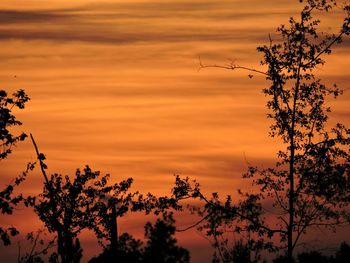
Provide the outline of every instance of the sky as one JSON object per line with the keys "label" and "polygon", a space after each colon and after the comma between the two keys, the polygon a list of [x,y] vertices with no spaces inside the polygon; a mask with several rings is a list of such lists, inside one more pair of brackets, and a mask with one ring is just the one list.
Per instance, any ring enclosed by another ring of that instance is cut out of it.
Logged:
{"label": "sky", "polygon": [[[267,136],[270,122],[266,120],[265,97],[260,90],[270,84],[263,77],[255,74],[251,80],[246,72],[217,69],[199,69],[199,58],[206,64],[223,64],[231,62],[260,69],[261,54],[255,48],[268,43],[268,34],[275,38],[275,27],[285,22],[300,9],[299,1],[248,0],[172,0],[168,1],[138,0],[54,0],[0,0],[0,88],[12,92],[23,87],[31,99],[25,110],[14,112],[23,123],[21,130],[34,135],[41,151],[45,153],[50,173],[74,174],[75,170],[88,164],[95,170],[111,174],[111,181],[116,182],[131,176],[135,180],[133,188],[145,193],[169,194],[176,174],[197,179],[205,191],[236,195],[237,190],[248,185],[241,178],[249,163],[264,166],[273,164],[281,143]],[[317,71],[326,84],[335,82],[345,89],[349,89],[349,38],[327,58],[327,64]],[[26,163],[36,159],[33,147],[28,139],[19,145],[8,159],[0,162],[1,187],[5,185],[25,168]],[[211,256],[210,244],[198,233],[194,231],[178,235],[179,243],[191,249],[193,262],[206,262]],[[14,224],[25,232],[41,226],[31,211],[19,209],[17,219],[0,217],[1,224]],[[340,121],[349,125],[350,92],[346,92],[336,102],[330,101],[333,108],[330,122]],[[42,188],[42,177],[37,169],[20,188],[27,194],[38,194]],[[121,231],[132,231],[142,237],[139,218],[126,217],[120,224]],[[322,28],[335,33],[339,14],[330,18],[321,16]],[[84,234],[83,243],[89,256],[96,254],[95,243],[88,234]],[[4,249],[0,247],[0,258],[16,257],[16,249]],[[186,226],[192,222],[190,217],[178,218],[178,226]],[[31,219],[22,221],[23,216]]]}

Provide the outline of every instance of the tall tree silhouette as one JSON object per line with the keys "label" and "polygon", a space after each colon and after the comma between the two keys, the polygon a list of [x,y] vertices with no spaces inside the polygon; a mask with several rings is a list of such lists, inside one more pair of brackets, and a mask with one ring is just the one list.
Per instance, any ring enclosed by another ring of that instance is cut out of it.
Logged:
{"label": "tall tree silhouette", "polygon": [[[174,192],[180,199],[190,196],[202,199],[205,203],[204,208],[195,210],[204,218],[198,225],[217,241],[216,236],[221,235],[223,226],[229,227],[239,233],[246,231],[256,236],[256,249],[263,248],[271,249],[286,248],[287,262],[293,262],[293,251],[301,236],[311,227],[326,227],[334,229],[338,225],[349,224],[350,180],[349,176],[350,164],[350,130],[340,123],[329,129],[327,122],[330,109],[326,104],[327,97],[335,98],[343,92],[335,85],[330,87],[325,85],[315,76],[316,70],[325,63],[324,56],[330,54],[333,46],[340,43],[343,37],[350,34],[350,6],[345,4],[342,8],[345,16],[338,34],[327,34],[318,30],[320,20],[314,18],[318,12],[324,15],[338,5],[332,0],[310,0],[302,1],[304,5],[298,18],[291,17],[288,25],[281,25],[277,30],[280,40],[275,41],[270,37],[270,44],[257,48],[264,56],[261,64],[266,65],[267,70],[258,70],[233,64],[221,67],[235,70],[242,69],[257,74],[263,74],[271,85],[263,90],[267,98],[268,118],[272,120],[269,136],[283,141],[285,147],[277,153],[278,160],[275,167],[264,169],[252,166],[243,177],[252,179],[254,193],[241,193],[243,199],[234,205],[229,195],[225,202],[220,201],[218,194],[213,194],[211,198],[206,198],[201,192],[198,184],[191,185],[188,179],[178,179]],[[280,246],[267,241],[276,235],[279,235]],[[274,218],[267,220],[266,211],[275,210],[268,216]],[[215,245],[219,246],[220,242],[214,241]],[[266,207],[270,201],[272,207]]]}

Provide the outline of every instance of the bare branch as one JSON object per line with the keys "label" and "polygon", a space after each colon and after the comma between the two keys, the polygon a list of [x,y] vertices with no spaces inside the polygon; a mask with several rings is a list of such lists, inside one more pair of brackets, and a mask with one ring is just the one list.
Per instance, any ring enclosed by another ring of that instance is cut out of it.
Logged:
{"label": "bare branch", "polygon": [[212,215],[210,214],[208,214],[208,215],[204,217],[200,220],[193,224],[183,229],[175,230],[178,232],[184,232],[188,230],[198,226],[199,225],[209,217]]}
{"label": "bare branch", "polygon": [[240,69],[252,72],[258,73],[263,75],[268,76],[268,73],[258,70],[257,70],[253,68],[246,67],[238,65],[237,65],[232,62],[226,65],[219,65],[215,64],[207,65],[203,64],[200,57],[199,58],[199,71],[200,69],[209,68],[218,68],[231,70],[235,70]]}
{"label": "bare branch", "polygon": [[334,44],[340,40],[341,40],[342,36],[344,35],[344,31],[342,31],[331,41],[330,41],[328,45],[322,50],[311,60],[305,64],[302,64],[302,67],[306,67],[313,63],[314,62],[323,54],[333,46]]}
{"label": "bare branch", "polygon": [[43,156],[39,151],[36,143],[32,134],[30,134],[31,139],[33,144],[36,151],[37,157],[39,161],[41,169],[41,171],[43,175],[46,182],[46,184],[49,190],[52,192],[51,190],[52,190],[50,186],[49,182],[45,169],[46,169],[46,165],[43,162]]}

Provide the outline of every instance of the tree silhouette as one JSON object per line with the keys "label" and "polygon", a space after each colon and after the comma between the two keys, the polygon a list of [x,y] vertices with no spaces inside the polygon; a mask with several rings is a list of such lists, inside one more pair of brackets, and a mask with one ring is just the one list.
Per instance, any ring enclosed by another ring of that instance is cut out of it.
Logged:
{"label": "tree silhouette", "polygon": [[350,257],[350,247],[347,243],[343,242],[340,247],[340,248],[336,253],[334,261],[330,261],[332,262],[337,263],[345,263],[349,261]]}
{"label": "tree silhouette", "polygon": [[[93,201],[93,205],[90,209],[90,213],[93,215],[94,221],[94,225],[93,229],[101,245],[117,258],[119,244],[117,220],[122,217],[131,210],[136,211],[133,206],[139,196],[138,192],[131,193],[129,190],[134,179],[130,178],[107,187],[107,180],[109,176],[108,176],[97,182],[99,189],[95,187],[90,189],[88,193],[88,198],[95,201]],[[104,240],[107,240],[108,244],[105,247]]]}
{"label": "tree silhouette", "polygon": [[314,251],[310,251],[312,252],[304,252],[300,254],[298,254],[298,262],[301,263],[308,263],[312,262],[325,263],[329,262],[329,259],[325,256],[320,253],[321,252]]}
{"label": "tree silhouette", "polygon": [[[77,170],[73,180],[66,176],[64,177],[59,174],[53,174],[48,182],[48,185],[45,185],[43,192],[39,197],[34,207],[36,212],[40,219],[45,225],[49,231],[57,234],[57,258],[63,263],[79,262],[81,255],[80,243],[77,237],[80,232],[84,229],[94,229],[95,223],[92,211],[95,209],[94,204],[94,199],[89,198],[89,192],[101,187],[99,184],[100,173],[93,171],[87,165],[83,171]],[[106,176],[102,176],[101,181],[106,180]]]}
{"label": "tree silhouette", "polygon": [[[281,25],[277,30],[280,40],[275,41],[270,37],[269,45],[257,48],[264,56],[261,64],[266,66],[268,70],[258,70],[233,64],[222,67],[234,70],[241,69],[264,75],[270,86],[262,90],[267,98],[268,118],[272,120],[269,136],[282,140],[285,146],[277,155],[279,159],[275,167],[261,169],[250,165],[244,177],[252,179],[253,193],[240,193],[243,199],[234,205],[230,196],[224,202],[220,201],[218,194],[214,193],[210,198],[206,198],[201,192],[198,184],[191,185],[190,180],[177,178],[174,194],[180,199],[191,197],[199,198],[205,202],[204,208],[191,209],[203,218],[197,225],[214,239],[214,247],[221,248],[217,236],[223,237],[225,227],[239,233],[249,233],[255,236],[255,248],[273,250],[286,248],[287,262],[293,262],[293,251],[301,236],[311,227],[327,227],[335,230],[336,225],[349,225],[350,180],[349,176],[350,164],[350,130],[340,123],[330,129],[327,123],[330,107],[326,106],[326,100],[329,96],[335,98],[343,92],[336,85],[329,87],[323,84],[315,75],[316,70],[325,63],[324,56],[331,53],[332,46],[341,42],[343,37],[350,34],[350,5],[342,6],[345,17],[338,34],[326,34],[318,29],[320,20],[314,18],[316,13],[327,14],[337,5],[335,1],[308,0],[304,2],[299,18],[290,18],[289,25]],[[278,234],[280,244],[274,244],[269,240]],[[272,211],[269,217],[274,219],[267,219],[266,211]],[[220,67],[215,65],[204,66],[201,62],[201,67]]]}
{"label": "tree silhouette", "polygon": [[[24,197],[21,193],[17,195],[14,194],[15,187],[19,185],[24,181],[27,176],[29,172],[33,170],[35,166],[35,163],[28,163],[25,171],[20,175],[16,177],[12,183],[7,186],[4,190],[0,191],[0,208],[1,214],[12,215],[15,208],[22,201],[26,207],[33,206],[35,198],[29,197]],[[14,236],[20,233],[15,227],[4,228],[0,226],[0,236],[1,240],[6,247],[11,244],[10,236]]]}
{"label": "tree silhouette", "polygon": [[[28,136],[24,133],[17,135],[11,134],[11,128],[15,126],[19,126],[23,124],[13,115],[12,111],[14,108],[23,109],[29,98],[23,90],[16,91],[11,97],[4,90],[0,90],[0,142],[1,146],[0,153],[0,162],[8,156],[12,152],[12,148],[19,142],[24,140]],[[0,191],[0,208],[1,214],[11,215],[14,209],[21,201],[25,201],[25,205],[28,205],[32,203],[29,199],[24,198],[22,194],[14,195],[14,188],[24,181],[29,171],[33,170],[35,163],[28,163],[25,171],[11,182],[4,190]],[[7,229],[0,226],[0,237],[2,242],[6,246],[11,244],[10,236],[14,236],[18,234],[18,230],[14,227],[7,228]]]}
{"label": "tree silhouette", "polygon": [[113,260],[115,261],[122,262],[133,262],[137,263],[138,262],[142,262],[142,252],[143,254],[142,245],[142,241],[133,238],[130,234],[126,233],[124,233],[119,237],[118,246],[117,260]]}
{"label": "tree silhouette", "polygon": [[22,134],[16,135],[12,134],[10,130],[13,127],[22,125],[22,123],[11,113],[14,108],[24,109],[25,105],[29,100],[28,96],[24,90],[20,90],[14,93],[9,97],[5,90],[0,90],[0,141],[1,145],[0,154],[0,161],[8,156],[12,152],[12,147],[16,145],[19,141],[23,141],[28,136],[24,133],[20,133]]}
{"label": "tree silhouette", "polygon": [[177,241],[174,237],[176,228],[175,225],[175,221],[171,213],[164,212],[162,220],[158,218],[154,224],[148,222],[145,226],[145,231],[146,245],[140,240],[134,239],[129,233],[123,233],[118,240],[118,244],[117,253],[113,253],[110,249],[106,249],[97,257],[92,258],[88,263],[111,262],[120,262],[124,263],[131,262],[136,263],[140,262],[145,263],[187,263],[190,259],[189,252],[185,249],[177,245]]}
{"label": "tree silhouette", "polygon": [[[316,263],[314,262],[321,263],[344,263],[349,262],[350,256],[350,248],[348,244],[344,242],[342,242],[338,250],[336,251],[335,255],[327,256],[323,254],[319,251],[311,250],[313,251],[305,251],[298,254],[297,258],[298,258],[297,262],[300,263]],[[287,261],[288,260],[286,256],[284,255],[285,256],[280,256],[273,260],[273,263],[283,263]]]}
{"label": "tree silhouette", "polygon": [[98,256],[91,259],[88,263],[98,263],[107,262],[105,263],[114,262],[131,262],[135,263],[142,262],[142,255],[143,251],[142,246],[143,244],[141,240],[134,239],[129,233],[124,233],[118,237],[118,243],[117,252],[115,253],[107,246],[102,253]]}
{"label": "tree silhouette", "polygon": [[[152,213],[156,215],[162,214],[171,209],[179,210],[181,207],[177,203],[175,199],[166,197],[157,197],[149,193],[145,196],[136,192],[131,193],[129,190],[133,181],[132,177],[122,182],[111,187],[104,188],[103,194],[99,191],[95,192],[94,196],[97,201],[93,204],[96,207],[94,215],[96,225],[94,229],[97,237],[100,243],[104,247],[107,254],[109,253],[112,258],[117,258],[119,259],[124,257],[125,251],[121,248],[128,243],[124,243],[129,239],[121,240],[118,235],[117,226],[118,219],[129,212],[145,212],[146,215]],[[104,246],[104,240],[108,240],[108,245]],[[136,241],[129,243],[134,245]],[[123,240],[124,244],[120,244]],[[124,236],[125,239],[128,236]],[[120,252],[123,255],[119,255]]]}
{"label": "tree silhouette", "polygon": [[144,258],[143,262],[152,263],[150,262],[159,263],[182,263],[189,262],[190,258],[189,253],[186,249],[177,246],[177,240],[173,236],[175,233],[176,228],[175,225],[175,221],[171,213],[169,214],[165,213],[162,220],[158,218],[154,225],[148,222],[145,226],[145,236],[148,240],[146,246],[144,250]]}

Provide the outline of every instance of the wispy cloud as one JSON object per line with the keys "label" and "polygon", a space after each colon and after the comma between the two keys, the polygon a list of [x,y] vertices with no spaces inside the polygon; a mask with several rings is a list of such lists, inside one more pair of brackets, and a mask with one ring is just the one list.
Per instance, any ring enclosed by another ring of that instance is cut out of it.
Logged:
{"label": "wispy cloud", "polygon": [[[243,41],[247,39],[254,39],[259,41],[267,37],[261,31],[261,25],[257,28],[244,26],[241,21],[246,20],[254,21],[269,16],[278,16],[287,11],[272,8],[267,12],[252,12],[248,5],[235,1],[231,3],[216,1],[198,1],[194,2],[182,1],[170,1],[164,2],[151,1],[135,3],[98,3],[72,8],[34,11],[22,10],[0,10],[0,21],[2,25],[0,29],[0,40],[16,39],[25,40],[72,41],[78,41],[98,43],[123,44],[146,42],[180,42],[203,41]],[[212,23],[207,23],[208,19]]]}
{"label": "wispy cloud", "polygon": [[31,23],[54,22],[66,21],[73,17],[73,16],[66,12],[59,12],[58,10],[54,11],[31,11],[11,10],[0,10],[0,22],[4,25],[8,24],[27,23]]}
{"label": "wispy cloud", "polygon": [[207,41],[241,41],[249,38],[261,42],[265,40],[267,36],[259,34],[259,31],[255,31],[247,32],[247,30],[236,30],[238,31],[229,30],[218,32],[193,32],[192,30],[188,30],[188,32],[181,32],[180,28],[176,31],[170,32],[152,32],[151,30],[148,32],[128,32],[96,27],[79,27],[81,28],[69,29],[52,29],[48,28],[47,30],[29,28],[24,30],[20,29],[14,30],[0,29],[0,40],[9,40],[13,39],[22,40],[32,40],[63,41],[77,41],[97,43],[122,44],[127,44],[151,42],[171,42],[169,43],[180,42]]}

